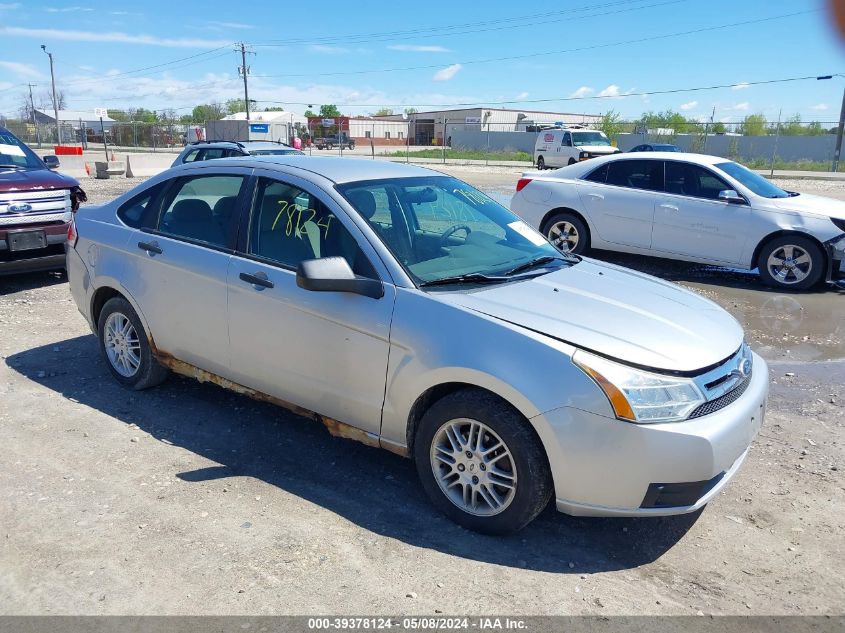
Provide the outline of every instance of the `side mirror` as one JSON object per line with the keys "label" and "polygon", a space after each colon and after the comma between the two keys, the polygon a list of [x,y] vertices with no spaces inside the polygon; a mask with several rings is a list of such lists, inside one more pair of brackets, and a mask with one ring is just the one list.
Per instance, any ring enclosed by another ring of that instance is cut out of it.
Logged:
{"label": "side mirror", "polygon": [[296,279],[297,285],[305,290],[323,292],[344,292],[362,295],[376,299],[381,298],[384,294],[383,286],[381,281],[356,276],[344,257],[327,257],[318,259],[304,260],[298,264]]}
{"label": "side mirror", "polygon": [[54,155],[48,155],[43,157],[43,161],[49,170],[54,170],[59,168],[60,164],[58,157]]}
{"label": "side mirror", "polygon": [[746,202],[744,198],[734,190],[723,190],[718,193],[718,199],[732,204],[745,204]]}

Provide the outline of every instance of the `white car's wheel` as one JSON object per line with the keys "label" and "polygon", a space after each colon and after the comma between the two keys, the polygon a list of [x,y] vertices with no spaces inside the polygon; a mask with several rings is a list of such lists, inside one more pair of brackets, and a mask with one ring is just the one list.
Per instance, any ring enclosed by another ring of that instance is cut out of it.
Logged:
{"label": "white car's wheel", "polygon": [[575,214],[563,212],[554,216],[547,221],[542,231],[549,241],[559,250],[564,253],[577,254],[584,254],[589,248],[589,230],[583,221]]}
{"label": "white car's wheel", "polygon": [[157,363],[152,354],[147,335],[139,318],[129,302],[122,298],[116,297],[106,302],[100,313],[98,321],[98,333],[101,352],[109,370],[117,381],[131,389],[140,390],[160,384],[168,376],[168,370]]}
{"label": "white car's wheel", "polygon": [[824,273],[824,257],[821,249],[812,239],[799,235],[785,235],[771,240],[762,247],[758,259],[758,268],[761,279],[765,284],[784,289],[803,290],[811,288],[819,282]]}
{"label": "white car's wheel", "polygon": [[537,160],[537,168],[538,170],[542,170],[546,169],[546,167],[544,159],[541,155]]}
{"label": "white car's wheel", "polygon": [[414,453],[417,468],[423,487],[434,505],[453,520],[466,528],[489,534],[503,534],[517,531],[529,523],[548,504],[553,488],[547,460],[539,439],[528,421],[494,395],[481,390],[469,389],[448,395],[434,404],[425,414],[419,424],[415,438]]}

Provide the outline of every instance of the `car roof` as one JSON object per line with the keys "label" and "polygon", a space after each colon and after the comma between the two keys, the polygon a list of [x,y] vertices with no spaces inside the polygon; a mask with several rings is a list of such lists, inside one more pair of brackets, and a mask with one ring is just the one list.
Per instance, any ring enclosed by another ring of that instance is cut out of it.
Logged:
{"label": "car roof", "polygon": [[220,140],[213,140],[209,141],[200,141],[188,144],[187,148],[193,149],[195,148],[200,149],[222,147],[230,147],[235,146],[244,149],[295,149],[291,146],[284,143],[271,141],[253,140],[242,141]]}
{"label": "car roof", "polygon": [[[305,155],[278,155],[248,156],[217,159],[213,161],[203,161],[206,167],[210,167],[209,163],[213,163],[215,167],[236,166],[246,166],[272,168],[278,166],[315,174],[326,178],[338,184],[353,182],[394,178],[425,177],[446,175],[434,170],[418,166],[384,160],[377,160],[354,158],[306,156]],[[197,165],[197,163],[188,163],[185,165]]]}
{"label": "car roof", "polygon": [[[730,159],[717,156],[685,152],[667,151],[642,151],[633,156],[629,153],[619,153],[586,161],[580,164],[586,164],[596,161],[600,161],[609,162],[613,160],[639,160],[648,158],[657,159],[667,159],[677,161],[684,161],[698,164],[711,166],[719,163],[730,162]],[[654,144],[648,144],[654,147]]]}

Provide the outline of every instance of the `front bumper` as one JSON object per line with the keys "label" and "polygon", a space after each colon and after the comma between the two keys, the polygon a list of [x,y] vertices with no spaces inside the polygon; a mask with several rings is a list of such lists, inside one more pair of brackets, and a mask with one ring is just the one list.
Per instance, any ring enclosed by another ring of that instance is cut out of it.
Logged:
{"label": "front bumper", "polygon": [[844,234],[825,243],[827,250],[829,265],[826,280],[831,281],[845,280],[845,234]]}
{"label": "front bumper", "polygon": [[[737,400],[714,413],[682,422],[658,424],[634,424],[569,407],[554,410],[533,419],[538,426],[547,426],[551,433],[542,432],[552,471],[558,511],[583,516],[660,516],[693,512],[704,506],[725,487],[739,469],[763,421],[769,384],[768,369],[764,360],[755,354],[753,358],[753,371],[748,388]],[[664,500],[683,499],[684,495],[676,492],[697,489],[702,495],[684,501],[682,505],[667,505]],[[655,507],[656,489],[669,491]]]}
{"label": "front bumper", "polygon": [[[67,237],[68,223],[64,222],[55,222],[47,224],[33,224],[0,229],[0,275],[61,269],[65,267],[65,246]],[[12,251],[10,245],[15,233],[27,233],[34,231],[43,232],[45,247],[28,250]]]}

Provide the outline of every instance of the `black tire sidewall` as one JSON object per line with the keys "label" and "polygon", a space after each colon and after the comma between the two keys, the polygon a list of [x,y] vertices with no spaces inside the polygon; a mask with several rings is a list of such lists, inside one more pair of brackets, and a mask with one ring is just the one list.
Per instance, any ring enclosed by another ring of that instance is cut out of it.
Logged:
{"label": "black tire sidewall", "polygon": [[[159,383],[166,376],[166,372],[153,358],[146,332],[136,312],[127,300],[118,296],[107,301],[100,312],[97,328],[99,347],[102,358],[113,377],[124,387],[135,390],[140,390]],[[119,312],[130,320],[139,338],[141,362],[139,369],[133,376],[127,377],[120,374],[112,365],[105,350],[104,333],[105,324],[110,315]]]}
{"label": "black tire sidewall", "polygon": [[556,214],[547,221],[542,230],[543,235],[551,241],[549,231],[554,224],[563,221],[567,221],[575,226],[579,234],[579,239],[578,243],[571,253],[577,255],[584,254],[589,251],[590,245],[590,234],[589,229],[583,220],[573,213],[563,212]]}
{"label": "black tire sidewall", "polygon": [[537,166],[538,170],[544,170],[546,166],[545,165],[544,157],[540,156],[537,161]]}
{"label": "black tire sidewall", "polygon": [[[508,405],[490,393],[479,390],[464,390],[445,397],[433,405],[424,415],[417,428],[414,446],[414,458],[422,486],[432,503],[444,514],[459,525],[478,532],[498,535],[516,532],[532,520],[547,506],[552,494],[553,487],[546,456],[539,439],[528,421]],[[456,418],[467,418],[481,421],[495,431],[508,447],[514,460],[517,474],[517,488],[514,499],[506,509],[497,515],[487,517],[471,515],[454,505],[441,490],[433,473],[430,460],[430,447],[436,432],[445,423]]]}
{"label": "black tire sidewall", "polygon": [[568,162],[569,167],[570,166],[577,163],[577,162],[574,158],[570,158]]}
{"label": "black tire sidewall", "polygon": [[[764,284],[783,290],[803,291],[812,288],[820,282],[825,273],[825,260],[823,251],[812,239],[801,235],[784,235],[773,239],[766,243],[761,249],[758,257],[757,264],[759,275]],[[812,269],[809,276],[801,282],[793,284],[783,284],[773,277],[768,270],[767,260],[773,251],[787,244],[792,244],[801,248],[810,255],[812,263]]]}

